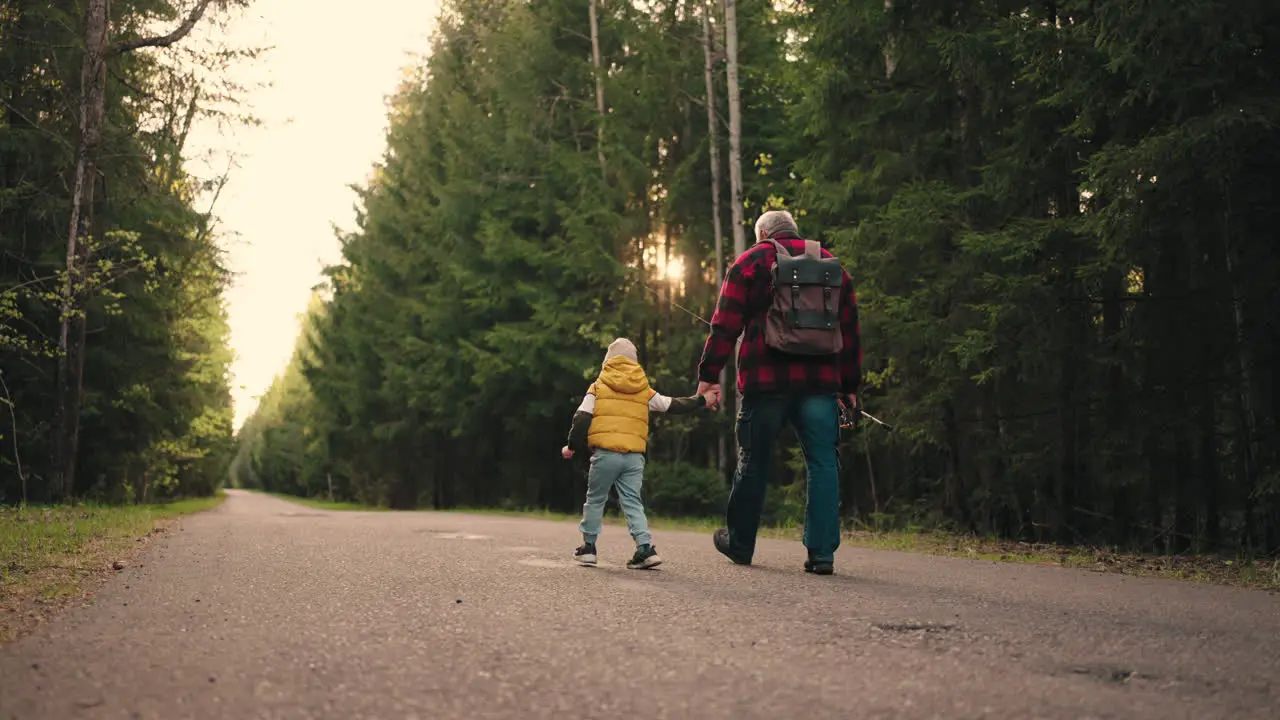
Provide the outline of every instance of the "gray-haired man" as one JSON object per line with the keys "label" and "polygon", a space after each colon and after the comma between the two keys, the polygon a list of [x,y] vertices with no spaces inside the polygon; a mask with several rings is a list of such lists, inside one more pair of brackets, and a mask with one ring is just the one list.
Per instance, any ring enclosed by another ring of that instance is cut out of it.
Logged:
{"label": "gray-haired man", "polygon": [[756,244],[738,257],[726,274],[699,367],[699,393],[718,388],[718,379],[740,334],[744,337],[738,356],[737,386],[741,399],[737,422],[739,457],[726,515],[726,526],[713,535],[716,549],[738,564],[750,564],[773,460],[774,442],[786,421],[796,429],[805,455],[808,477],[804,540],[808,553],[805,571],[831,575],[840,540],[838,459],[839,405],[856,406],[861,377],[861,352],[857,306],[852,281],[835,258],[815,242],[801,239],[794,218],[783,210],[761,214],[756,224]]}

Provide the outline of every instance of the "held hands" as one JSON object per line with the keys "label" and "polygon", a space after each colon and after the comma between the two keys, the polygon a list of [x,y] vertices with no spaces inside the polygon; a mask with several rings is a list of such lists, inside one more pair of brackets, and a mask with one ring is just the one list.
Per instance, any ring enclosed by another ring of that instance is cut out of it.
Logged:
{"label": "held hands", "polygon": [[707,409],[715,409],[719,404],[721,397],[721,385],[702,381],[698,385],[696,394],[705,398],[706,405]]}

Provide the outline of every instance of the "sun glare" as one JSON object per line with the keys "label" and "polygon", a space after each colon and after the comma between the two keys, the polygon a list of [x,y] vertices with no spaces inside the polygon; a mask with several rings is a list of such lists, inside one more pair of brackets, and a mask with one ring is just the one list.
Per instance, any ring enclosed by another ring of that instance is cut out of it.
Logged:
{"label": "sun glare", "polygon": [[684,262],[682,258],[676,257],[670,259],[663,269],[663,276],[668,280],[674,282],[683,279],[685,271]]}
{"label": "sun glare", "polygon": [[675,254],[669,254],[656,241],[644,247],[644,258],[643,265],[646,276],[655,281],[669,283],[675,286],[683,286],[686,274],[686,263],[683,257]]}

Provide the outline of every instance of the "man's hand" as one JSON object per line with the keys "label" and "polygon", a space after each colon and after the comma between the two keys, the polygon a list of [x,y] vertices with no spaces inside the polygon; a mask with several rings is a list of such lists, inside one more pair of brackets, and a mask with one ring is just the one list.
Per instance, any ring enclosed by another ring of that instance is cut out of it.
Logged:
{"label": "man's hand", "polygon": [[567,460],[573,458],[575,453],[568,446],[564,446],[561,451],[562,457]]}
{"label": "man's hand", "polygon": [[713,409],[718,406],[721,399],[721,390],[719,386],[715,386],[708,390],[705,396],[707,408]]}
{"label": "man's hand", "polygon": [[847,395],[837,395],[839,405],[847,414],[849,422],[849,427],[856,427],[860,419],[861,413],[857,394],[851,394]]}
{"label": "man's hand", "polygon": [[696,394],[705,397],[708,409],[715,409],[719,404],[721,393],[721,386],[717,383],[709,383],[704,381],[700,381],[697,388]]}

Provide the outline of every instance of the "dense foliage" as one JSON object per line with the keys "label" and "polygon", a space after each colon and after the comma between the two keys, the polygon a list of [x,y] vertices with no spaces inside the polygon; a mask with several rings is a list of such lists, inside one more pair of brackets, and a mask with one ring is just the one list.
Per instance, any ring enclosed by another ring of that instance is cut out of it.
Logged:
{"label": "dense foliage", "polygon": [[[1266,2],[1067,0],[1061,2],[853,0],[787,3],[737,2],[747,223],[765,206],[792,207],[805,235],[827,242],[856,278],[862,304],[870,412],[897,424],[896,434],[866,425],[844,443],[844,513],[873,522],[921,523],[1037,540],[1105,542],[1160,550],[1280,548],[1280,262],[1274,187],[1280,174],[1280,6]],[[397,506],[513,505],[574,509],[581,501],[581,470],[556,458],[572,410],[613,336],[633,337],[660,390],[688,394],[705,327],[681,308],[708,315],[717,278],[703,67],[702,1],[600,2],[604,116],[597,116],[588,0],[453,0],[418,76],[394,97],[385,158],[362,193],[359,229],[344,239],[345,261],[330,270],[330,296],[313,304],[294,359],[243,430],[233,476],[242,484],[302,494],[322,493]],[[733,454],[729,415],[658,421],[645,494],[658,513],[719,513],[725,492],[718,461]],[[775,520],[794,519],[803,496],[793,452],[770,511]],[[716,57],[717,94],[725,90],[720,55]]]}
{"label": "dense foliage", "polygon": [[[72,311],[85,319],[83,387],[78,416],[79,447],[71,496],[111,501],[154,501],[176,496],[209,494],[222,483],[235,450],[228,373],[231,358],[222,292],[229,280],[207,210],[195,202],[210,185],[183,170],[183,145],[194,120],[227,111],[234,99],[216,71],[237,54],[223,49],[178,54],[177,49],[126,50],[114,45],[106,60],[102,140],[94,152],[96,193],[88,212],[90,233],[74,278],[79,301]],[[81,73],[87,24],[93,21],[86,2],[0,2],[0,380],[0,503],[68,499],[66,488],[51,480],[62,289],[67,278],[67,245],[77,151],[85,102]],[[177,27],[195,4],[160,0],[118,0],[110,4],[108,41],[139,42],[145,29]]]}

